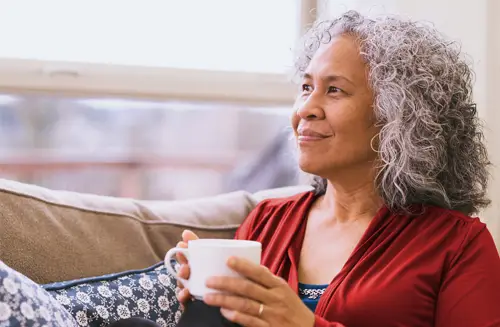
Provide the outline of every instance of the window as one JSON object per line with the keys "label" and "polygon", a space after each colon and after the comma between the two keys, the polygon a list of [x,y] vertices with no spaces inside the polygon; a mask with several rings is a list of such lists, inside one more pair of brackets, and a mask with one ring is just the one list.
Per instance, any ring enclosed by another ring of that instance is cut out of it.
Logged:
{"label": "window", "polygon": [[287,124],[296,89],[288,80],[293,48],[300,31],[314,18],[309,14],[316,0],[132,0],[128,1],[4,0],[0,4],[0,102],[0,176],[51,188],[153,200],[192,198],[243,189],[251,191],[300,183]]}
{"label": "window", "polygon": [[2,42],[1,56],[5,57],[57,61],[83,62],[141,66],[167,67],[195,69],[282,73],[291,62],[291,51],[299,31],[298,0],[191,0],[187,1],[153,0],[130,1],[114,0],[89,0],[83,1],[49,0],[42,1],[16,0],[3,5],[0,15],[0,38]]}
{"label": "window", "polygon": [[0,88],[12,90],[23,89],[94,94],[112,94],[166,98],[175,97],[195,97],[215,99],[230,98],[236,100],[260,102],[290,102],[293,98],[293,88],[288,81],[286,73],[290,70],[293,56],[292,52],[302,28],[313,16],[302,14],[312,9],[304,5],[314,2],[310,0],[185,0],[133,0],[129,1],[107,0],[68,1],[64,0],[33,1],[29,0],[5,0],[0,3],[0,37],[2,44],[0,51]]}
{"label": "window", "polygon": [[262,189],[282,186],[297,185],[299,176],[294,159],[288,124],[290,108],[273,106],[262,107],[218,102],[172,101],[141,101],[121,99],[96,99],[38,95],[24,96],[1,95],[0,103],[0,178],[7,178],[54,188],[106,195],[130,197],[153,200],[180,199],[211,195],[238,190],[256,191]]}

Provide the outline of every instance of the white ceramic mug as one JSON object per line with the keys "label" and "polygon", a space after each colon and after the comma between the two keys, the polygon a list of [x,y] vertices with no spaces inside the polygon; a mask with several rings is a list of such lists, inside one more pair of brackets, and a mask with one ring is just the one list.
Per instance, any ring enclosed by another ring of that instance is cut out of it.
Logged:
{"label": "white ceramic mug", "polygon": [[[179,280],[189,291],[193,297],[200,299],[207,293],[216,291],[205,286],[206,281],[209,277],[216,276],[239,276],[227,266],[227,261],[231,256],[244,258],[256,264],[260,264],[261,256],[261,243],[255,241],[239,240],[215,239],[199,239],[197,240],[188,241],[188,248],[173,248],[168,251],[165,257],[165,265],[167,270]],[[176,260],[176,253],[181,253],[187,258],[190,269],[190,276],[188,280],[183,279],[177,276],[177,272],[172,265],[172,260]]]}

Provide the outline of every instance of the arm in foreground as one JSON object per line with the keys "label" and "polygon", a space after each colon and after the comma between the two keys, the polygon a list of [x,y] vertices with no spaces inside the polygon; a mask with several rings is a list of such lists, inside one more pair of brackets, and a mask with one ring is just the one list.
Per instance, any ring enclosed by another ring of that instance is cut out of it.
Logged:
{"label": "arm in foreground", "polygon": [[491,235],[484,225],[476,224],[465,240],[461,251],[456,256],[442,283],[437,302],[435,327],[500,327],[500,258]]}
{"label": "arm in foreground", "polygon": [[242,277],[215,276],[207,280],[208,287],[222,291],[222,293],[212,293],[205,295],[204,300],[209,305],[220,307],[222,315],[231,321],[245,327],[269,327],[273,326],[290,327],[346,327],[339,323],[327,322],[315,315],[304,304],[295,292],[291,289],[286,281],[274,275],[265,267],[240,258],[231,258],[227,265]]}
{"label": "arm in foreground", "polygon": [[[285,302],[288,305],[295,303],[293,310],[287,310],[282,307],[277,311],[288,312],[285,316],[294,317],[292,320],[297,321],[295,315],[289,314],[290,311],[296,313],[303,310],[308,313],[311,311],[303,304],[298,295],[293,292],[287,283],[275,276],[268,270],[255,267],[255,270],[244,266],[245,268],[239,273],[252,280],[264,279],[273,280],[277,280],[277,286],[273,293],[276,294],[276,288],[280,289],[279,293],[284,294]],[[263,201],[252,211],[238,229],[234,238],[246,240],[253,239],[257,239],[256,231],[255,227],[269,216],[275,214],[272,209],[267,206],[267,201]],[[317,315],[313,318],[313,327],[346,327],[345,325],[335,322],[329,322]],[[244,321],[248,324],[244,324],[242,320],[238,320],[244,327],[258,326],[269,326],[267,321],[254,319],[253,321]],[[230,320],[234,321],[241,317],[233,311],[228,314],[226,310],[226,317]],[[252,287],[247,284],[246,289],[256,287],[263,286],[259,283],[255,283]],[[241,301],[233,299],[228,301],[233,305]],[[241,285],[236,284],[235,289],[242,290]],[[246,304],[239,307],[252,307],[247,301]],[[248,296],[248,292],[244,292],[243,297]],[[283,325],[285,318],[279,322]],[[277,300],[275,305],[281,306]],[[225,307],[220,301],[219,306]],[[258,312],[258,307],[253,310]],[[226,286],[232,283],[225,283]],[[286,326],[292,326],[287,323]],[[251,300],[247,298],[246,301]],[[271,317],[276,319],[278,317]]]}

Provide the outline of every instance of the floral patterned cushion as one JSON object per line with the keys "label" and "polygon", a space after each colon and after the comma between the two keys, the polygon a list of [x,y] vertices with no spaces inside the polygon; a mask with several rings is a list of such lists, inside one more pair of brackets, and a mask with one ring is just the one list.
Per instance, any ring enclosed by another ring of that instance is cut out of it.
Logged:
{"label": "floral patterned cushion", "polygon": [[25,276],[12,269],[0,261],[0,327],[15,326],[19,326],[36,327],[40,326],[55,327],[70,327],[77,326],[76,322],[69,312],[62,306],[40,286]]}
{"label": "floral patterned cushion", "polygon": [[132,317],[139,317],[148,319],[163,327],[168,326],[176,326],[181,314],[180,306],[175,294],[176,284],[175,279],[166,270],[162,262],[152,267],[142,270],[130,271],[98,277],[45,285],[44,288],[56,298],[76,319],[79,326],[106,326],[116,321]]}

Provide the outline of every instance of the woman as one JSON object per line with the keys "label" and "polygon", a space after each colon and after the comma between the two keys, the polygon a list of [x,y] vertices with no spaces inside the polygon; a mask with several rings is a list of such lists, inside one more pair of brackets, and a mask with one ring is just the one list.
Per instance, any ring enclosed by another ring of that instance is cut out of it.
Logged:
{"label": "woman", "polygon": [[[284,327],[393,326],[483,327],[500,326],[500,259],[491,236],[483,223],[471,216],[490,203],[486,197],[488,159],[472,95],[472,71],[461,57],[458,46],[446,40],[430,27],[414,22],[385,17],[373,20],[351,11],[334,20],[317,23],[308,33],[296,66],[302,80],[291,120],[297,143],[299,164],[302,170],[318,177],[314,192],[309,192],[283,199],[270,199],[259,204],[237,231],[236,238],[261,241],[263,245],[262,267],[234,257],[228,264],[245,278],[214,277],[207,282],[208,286],[226,293],[207,295],[204,300],[207,304],[221,308],[222,314],[231,321],[249,327],[280,326]],[[180,247],[197,235],[185,231]],[[184,304],[190,296],[184,288],[178,295]],[[179,274],[186,278],[190,272],[184,264]]]}

